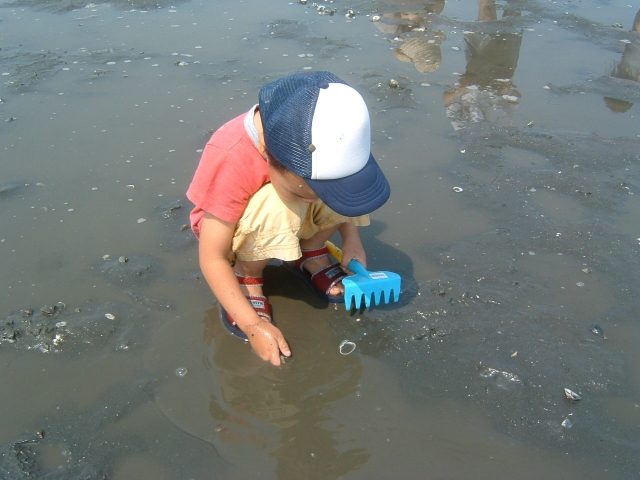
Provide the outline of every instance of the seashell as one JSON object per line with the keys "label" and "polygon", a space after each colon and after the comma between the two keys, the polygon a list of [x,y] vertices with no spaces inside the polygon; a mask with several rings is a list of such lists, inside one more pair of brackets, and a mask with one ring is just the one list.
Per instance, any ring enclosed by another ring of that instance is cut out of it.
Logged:
{"label": "seashell", "polygon": [[115,316],[114,315],[110,313],[107,313],[106,312],[105,317],[110,320],[114,320],[115,318]]}
{"label": "seashell", "polygon": [[453,191],[456,193],[460,193],[464,191],[463,188],[459,187],[453,187]]}
{"label": "seashell", "polygon": [[564,388],[564,393],[566,398],[571,401],[578,401],[582,398],[581,397],[580,395],[567,388]]}
{"label": "seashell", "polygon": [[343,340],[340,344],[339,349],[341,355],[348,355],[352,353],[355,349],[357,345],[353,342],[347,340]]}

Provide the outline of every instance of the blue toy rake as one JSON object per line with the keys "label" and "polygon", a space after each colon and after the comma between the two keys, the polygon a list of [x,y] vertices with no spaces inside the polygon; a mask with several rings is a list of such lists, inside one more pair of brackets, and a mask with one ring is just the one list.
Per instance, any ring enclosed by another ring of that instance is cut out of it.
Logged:
{"label": "blue toy rake", "polygon": [[[356,260],[351,260],[348,267],[356,275],[351,275],[342,279],[345,290],[344,294],[345,306],[348,311],[354,303],[357,310],[361,307],[363,296],[365,305],[368,308],[371,304],[372,296],[374,305],[379,305],[384,302],[386,296],[386,303],[398,302],[401,289],[401,277],[396,273],[385,271],[372,272],[365,269],[361,263]],[[342,251],[329,240],[326,244],[330,254],[339,261],[342,262]]]}

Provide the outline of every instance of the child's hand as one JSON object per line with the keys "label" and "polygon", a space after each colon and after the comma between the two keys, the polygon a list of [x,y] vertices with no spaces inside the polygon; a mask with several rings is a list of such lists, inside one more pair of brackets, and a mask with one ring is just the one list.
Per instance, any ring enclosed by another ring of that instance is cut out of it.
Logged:
{"label": "child's hand", "polygon": [[257,353],[259,357],[277,366],[281,365],[281,361],[280,356],[281,354],[287,357],[291,356],[291,352],[289,346],[280,330],[268,321],[262,319],[258,323],[250,325],[244,329],[244,333],[246,334],[253,349]]}
{"label": "child's hand", "polygon": [[348,268],[349,262],[353,259],[358,260],[366,269],[366,254],[359,235],[357,228],[351,224],[345,223],[339,229],[342,239],[342,247],[343,257],[341,262],[341,266],[344,271],[348,273],[353,274]]}

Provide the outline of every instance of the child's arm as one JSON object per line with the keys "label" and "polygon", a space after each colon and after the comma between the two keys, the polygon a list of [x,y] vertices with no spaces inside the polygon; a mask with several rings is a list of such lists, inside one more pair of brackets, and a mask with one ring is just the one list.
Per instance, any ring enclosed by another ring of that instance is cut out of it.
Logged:
{"label": "child's arm", "polygon": [[240,286],[228,259],[228,253],[230,249],[236,225],[221,220],[211,214],[205,213],[201,226],[199,246],[199,254],[200,266],[206,280],[217,299],[243,332],[247,334],[251,345],[255,352],[264,360],[268,360],[275,365],[280,365],[280,353],[286,356],[291,356],[290,349],[280,330],[257,314],[241,291]]}
{"label": "child's arm", "polygon": [[345,271],[349,272],[348,265],[351,259],[357,259],[366,269],[366,254],[360,238],[358,227],[350,223],[343,223],[338,230],[342,239],[342,246],[343,256],[341,266]]}

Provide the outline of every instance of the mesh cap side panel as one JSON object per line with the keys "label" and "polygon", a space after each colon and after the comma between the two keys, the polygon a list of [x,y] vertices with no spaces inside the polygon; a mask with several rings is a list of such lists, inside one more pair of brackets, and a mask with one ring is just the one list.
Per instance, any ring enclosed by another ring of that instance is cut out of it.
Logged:
{"label": "mesh cap side panel", "polygon": [[309,146],[312,142],[311,135],[311,127],[319,90],[319,83],[324,82],[345,84],[345,82],[329,72],[308,72],[293,75],[264,86],[260,91],[259,100],[259,106],[263,123],[266,147],[273,157],[286,167],[304,178],[309,178],[312,172],[311,157]]}

